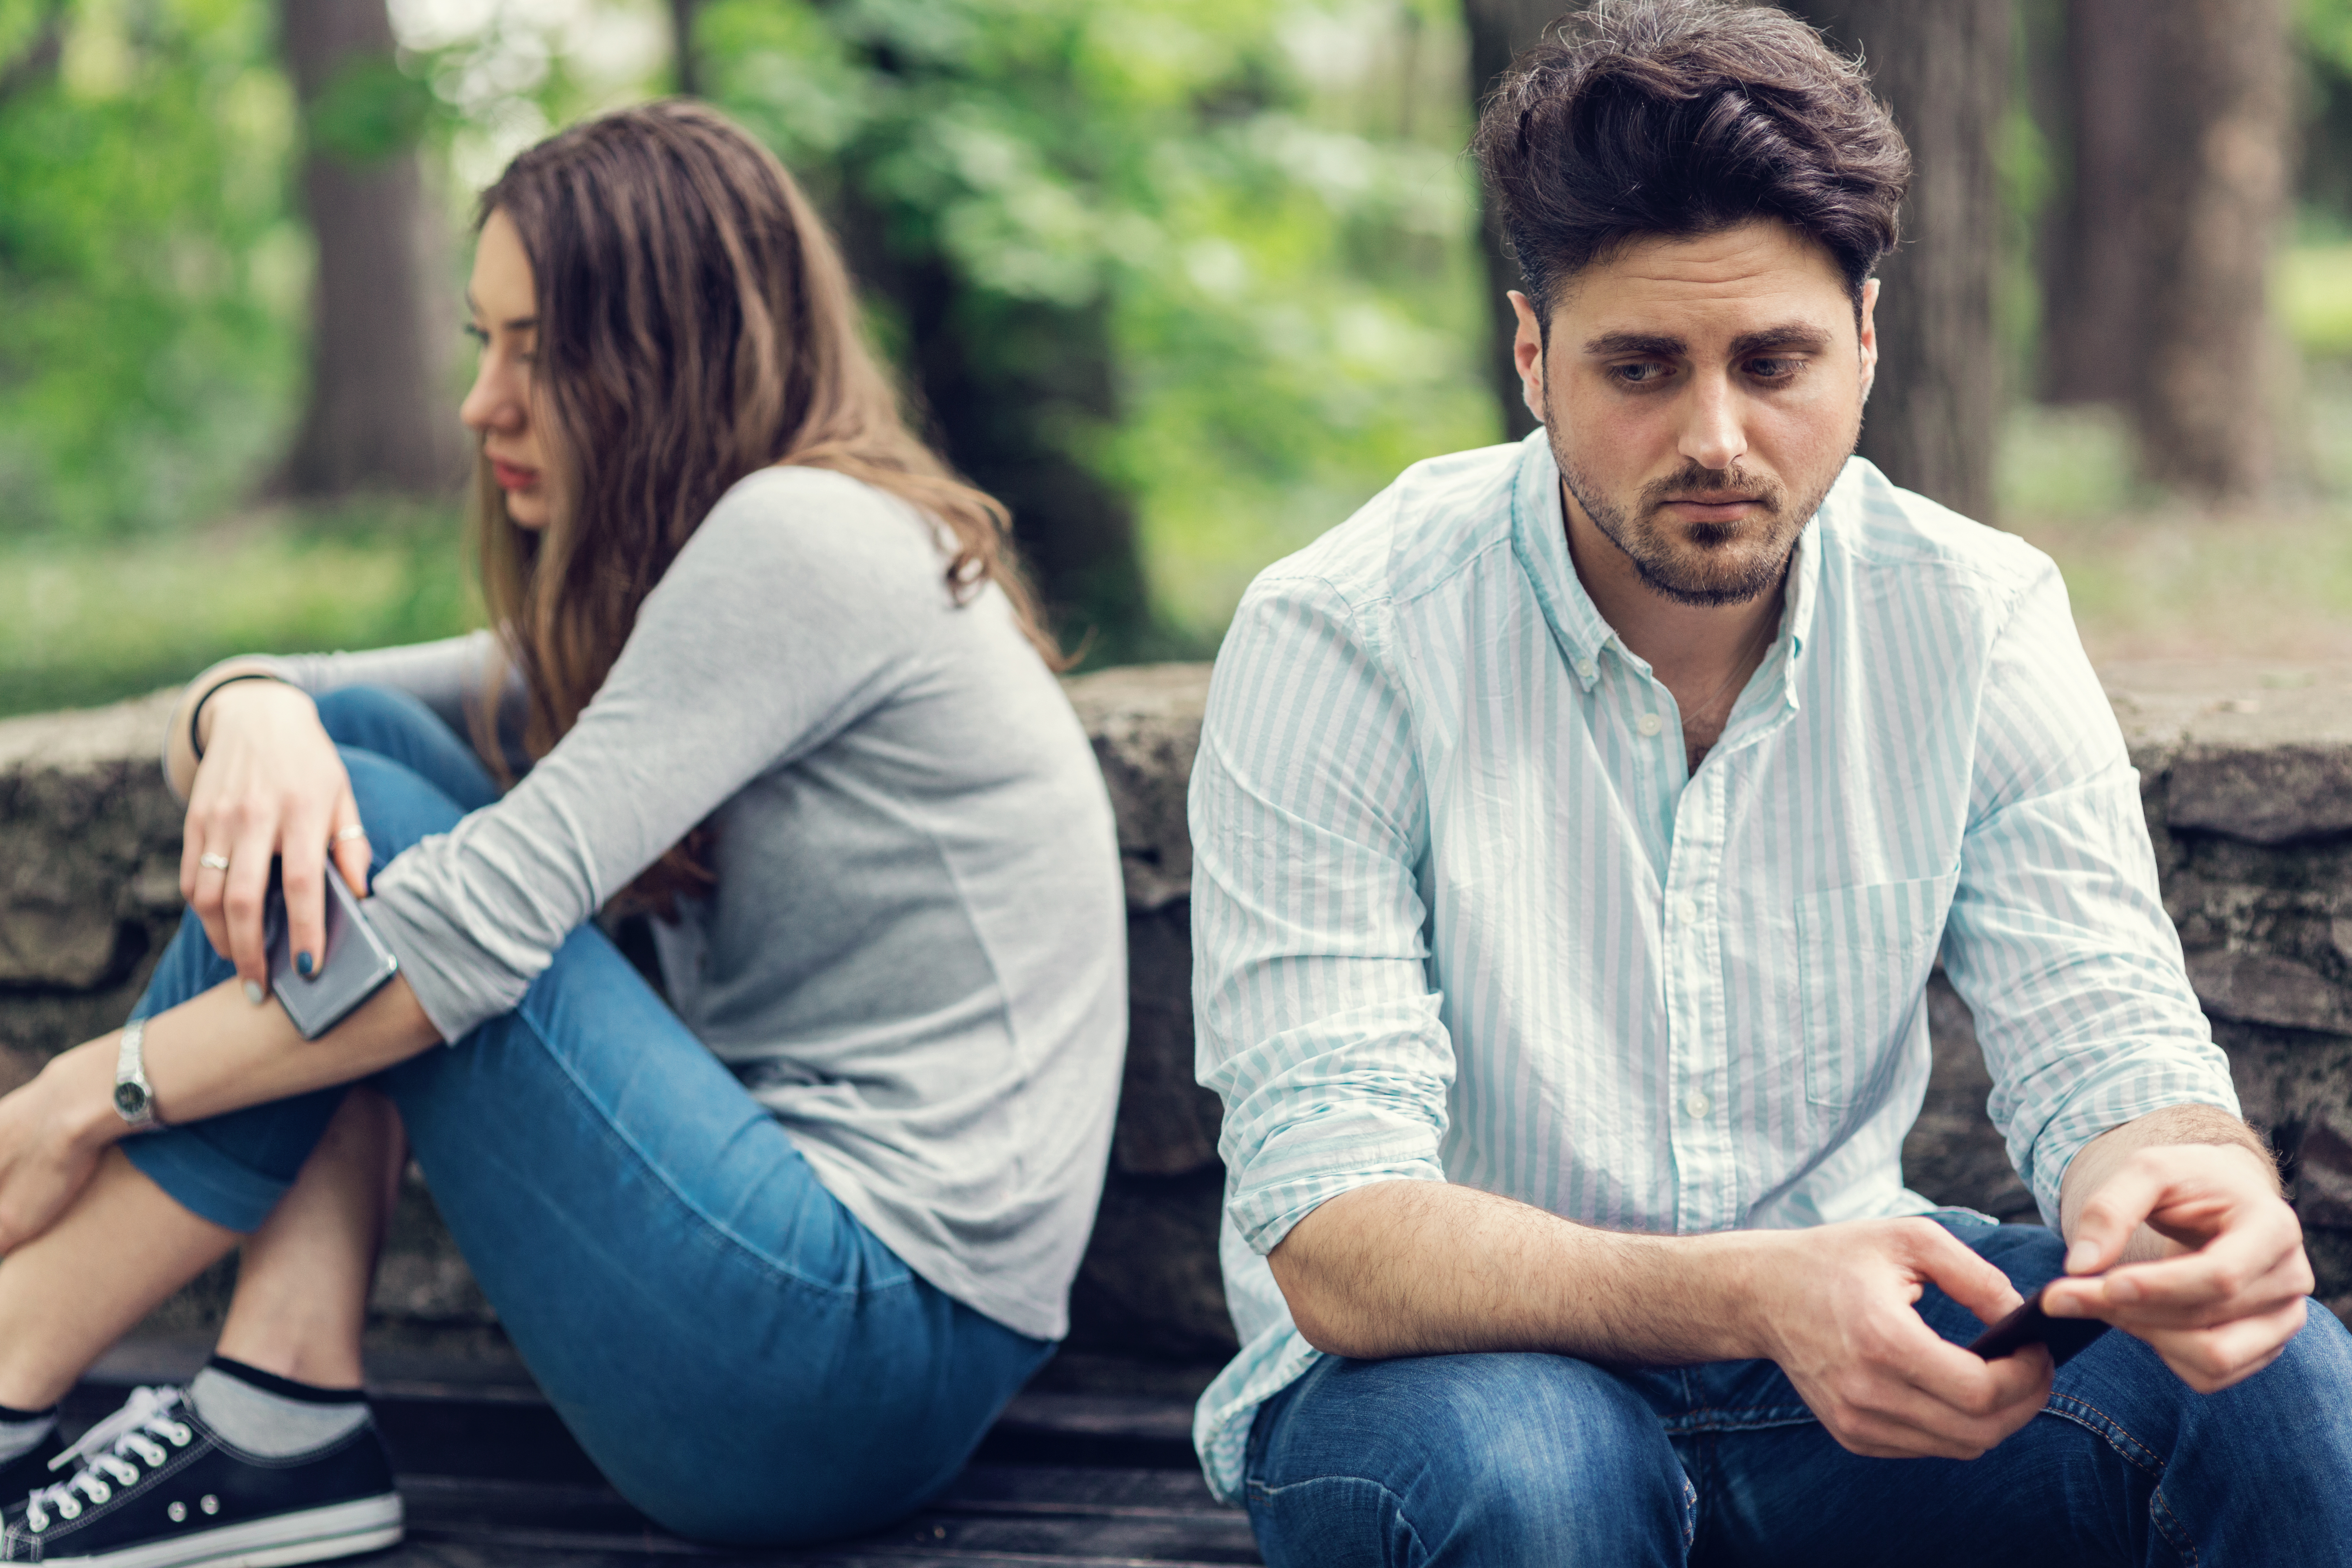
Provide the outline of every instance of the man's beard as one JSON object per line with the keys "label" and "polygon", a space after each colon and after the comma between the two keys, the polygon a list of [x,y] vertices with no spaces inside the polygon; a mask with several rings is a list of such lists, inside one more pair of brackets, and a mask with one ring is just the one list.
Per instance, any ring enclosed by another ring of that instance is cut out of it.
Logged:
{"label": "man's beard", "polygon": [[[1776,480],[1748,474],[1735,462],[1727,470],[1708,470],[1691,460],[1671,477],[1644,485],[1632,508],[1619,507],[1569,458],[1555,422],[1549,424],[1549,437],[1565,487],[1603,535],[1629,557],[1643,582],[1660,595],[1686,606],[1713,607],[1753,602],[1780,584],[1804,523],[1815,513],[1843,468],[1835,468],[1799,507],[1789,506],[1787,489]],[[1651,520],[1670,497],[1734,493],[1755,502],[1764,510],[1729,524],[1693,523],[1669,532]],[[1755,540],[1750,548],[1734,551],[1737,541]]]}

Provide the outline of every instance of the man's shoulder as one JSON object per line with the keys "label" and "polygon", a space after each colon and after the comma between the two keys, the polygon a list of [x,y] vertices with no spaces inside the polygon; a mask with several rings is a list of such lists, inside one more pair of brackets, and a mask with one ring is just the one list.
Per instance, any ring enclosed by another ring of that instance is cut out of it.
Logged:
{"label": "man's shoulder", "polygon": [[1822,508],[1822,520],[1834,546],[1859,574],[1938,571],[1953,583],[2005,601],[2056,572],[2054,563],[2043,552],[2022,539],[1971,519],[1925,496],[1895,484],[1869,460],[1852,458]]}
{"label": "man's shoulder", "polygon": [[1508,545],[1525,445],[1515,443],[1444,455],[1413,464],[1346,521],[1302,549],[1264,569],[1251,585],[1244,604],[1328,596],[1352,613],[1387,603],[1415,598],[1442,585],[1491,550]]}

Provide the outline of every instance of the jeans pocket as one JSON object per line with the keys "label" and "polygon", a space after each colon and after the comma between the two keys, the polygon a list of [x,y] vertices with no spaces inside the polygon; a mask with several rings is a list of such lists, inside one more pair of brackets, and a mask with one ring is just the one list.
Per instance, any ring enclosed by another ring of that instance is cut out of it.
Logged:
{"label": "jeans pocket", "polygon": [[1918,1016],[1958,877],[1958,868],[1940,876],[1831,889],[1800,898],[1796,909],[1803,1026],[1804,1088],[1808,1104],[1837,1113],[1874,1100],[1891,1079]]}

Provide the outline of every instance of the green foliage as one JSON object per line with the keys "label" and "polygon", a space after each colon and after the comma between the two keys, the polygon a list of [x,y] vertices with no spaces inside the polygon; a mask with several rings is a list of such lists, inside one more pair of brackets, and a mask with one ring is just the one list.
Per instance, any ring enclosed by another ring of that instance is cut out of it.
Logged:
{"label": "green foliage", "polygon": [[[892,258],[945,257],[969,286],[968,310],[999,300],[1111,308],[1123,416],[1061,432],[1066,449],[1137,497],[1160,614],[1196,645],[1212,645],[1241,586],[1258,565],[1330,526],[1415,458],[1496,437],[1496,410],[1472,358],[1480,346],[1474,190],[1457,153],[1466,128],[1458,74],[1423,73],[1421,134],[1392,122],[1368,133],[1335,129],[1299,63],[1323,42],[1454,26],[1450,8],[1406,11],[1392,4],[1268,5],[1247,0],[719,0],[705,11],[698,37],[720,102],[769,142],[862,241]],[[886,310],[879,335],[904,353],[906,328]]]}
{"label": "green foliage", "polygon": [[[247,487],[271,455],[295,382],[303,239],[287,212],[285,169],[294,127],[289,94],[269,62],[269,8],[243,0],[79,0],[61,8],[0,0],[0,75],[11,87],[0,102],[0,531],[105,533],[205,517]],[[40,56],[41,29],[50,11],[61,10],[61,49],[52,65]]]}
{"label": "green foliage", "polygon": [[444,115],[429,86],[388,57],[352,56],[339,68],[311,107],[308,118],[309,144],[323,153],[354,165],[375,163],[413,149]]}

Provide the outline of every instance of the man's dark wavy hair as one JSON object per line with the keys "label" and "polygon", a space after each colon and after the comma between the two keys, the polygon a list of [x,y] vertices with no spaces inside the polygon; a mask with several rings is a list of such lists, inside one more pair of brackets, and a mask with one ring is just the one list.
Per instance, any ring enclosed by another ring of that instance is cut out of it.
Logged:
{"label": "man's dark wavy hair", "polygon": [[1539,321],[1547,328],[1562,284],[1642,237],[1698,237],[1760,217],[1780,219],[1822,245],[1836,263],[1858,308],[1864,283],[1899,238],[1898,211],[1910,178],[1910,154],[1890,116],[1873,96],[1860,63],[1836,55],[1811,27],[1778,8],[1701,0],[1603,0],[1547,28],[1544,40],[1519,58],[1486,103],[1473,146]]}

